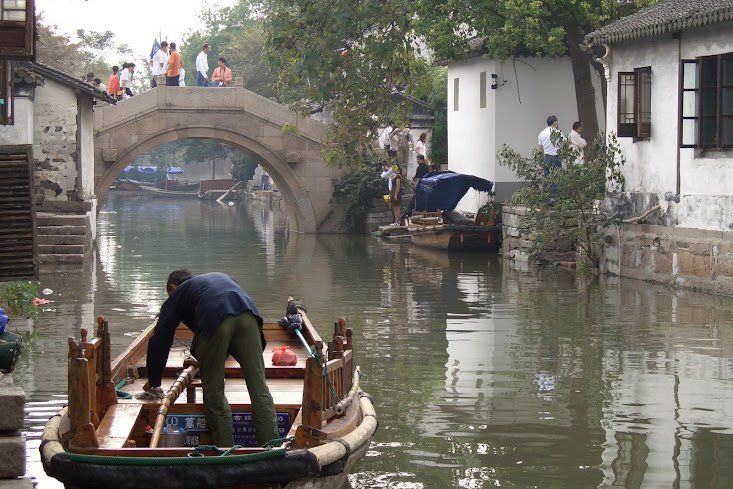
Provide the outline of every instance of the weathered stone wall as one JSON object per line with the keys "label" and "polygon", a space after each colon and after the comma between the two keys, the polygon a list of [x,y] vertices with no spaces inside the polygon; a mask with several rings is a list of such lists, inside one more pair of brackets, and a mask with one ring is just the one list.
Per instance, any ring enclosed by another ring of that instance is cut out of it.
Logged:
{"label": "weathered stone wall", "polygon": [[34,109],[35,120],[33,150],[36,163],[36,183],[37,201],[55,200],[65,201],[74,195],[78,177],[77,162],[77,98],[74,91],[51,80],[47,80],[44,86],[37,88]]}
{"label": "weathered stone wall", "polygon": [[[514,206],[506,204],[502,206],[502,230],[503,234],[502,249],[503,257],[511,261],[520,268],[525,268],[529,266],[533,258],[530,254],[534,239],[531,232],[524,229],[521,222],[528,210],[525,206]],[[561,237],[546,246],[540,257],[543,260],[560,264],[572,268],[577,260],[576,250],[572,243],[567,239]],[[573,226],[572,222],[568,226]]]}
{"label": "weathered stone wall", "polygon": [[687,228],[676,228],[647,224],[625,224],[618,228],[612,227],[608,230],[606,240],[607,244],[601,266],[601,271],[617,275],[682,287],[733,295],[733,232],[719,231],[709,231]]}
{"label": "weathered stone wall", "polygon": [[13,384],[11,375],[0,373],[0,485],[2,480],[18,477],[25,475],[26,467],[25,440],[20,431],[23,427],[24,419],[25,394],[23,389]]}

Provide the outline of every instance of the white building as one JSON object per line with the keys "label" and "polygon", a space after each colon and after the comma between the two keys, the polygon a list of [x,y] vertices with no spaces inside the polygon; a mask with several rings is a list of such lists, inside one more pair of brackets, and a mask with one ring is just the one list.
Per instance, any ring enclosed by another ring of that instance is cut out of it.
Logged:
{"label": "white building", "polygon": [[603,53],[608,95],[606,122],[609,132],[615,132],[626,160],[624,168],[625,190],[615,201],[616,210],[627,217],[639,216],[659,205],[661,209],[646,219],[647,226],[632,225],[622,226],[620,250],[617,239],[607,248],[605,268],[612,273],[699,287],[733,291],[733,248],[730,244],[733,237],[733,147],[733,0],[664,0],[588,35],[585,40],[589,47]]}
{"label": "white building", "polygon": [[[16,176],[29,176],[30,187],[24,195],[24,209],[26,219],[21,222],[28,229],[34,228],[33,242],[22,244],[36,263],[80,263],[88,253],[96,231],[96,198],[94,194],[94,155],[93,106],[95,100],[109,101],[107,94],[57,69],[38,63],[0,61],[0,94],[4,94],[0,121],[0,152],[12,150],[28,163],[22,168],[15,166]],[[1,181],[0,187],[13,181]]]}
{"label": "white building", "polygon": [[[504,61],[486,58],[483,43],[476,47],[472,47],[465,60],[448,62],[448,170],[486,178],[495,183],[496,201],[506,201],[522,184],[512,171],[497,163],[497,153],[505,144],[530,157],[537,145],[537,136],[546,126],[547,116],[555,114],[559,119],[561,129],[566,135],[578,119],[575,85],[570,59],[566,57],[555,58],[513,57]],[[487,196],[471,190],[459,204],[458,210],[474,212],[487,201]],[[596,98],[598,116],[602,119],[603,107],[600,89],[600,77],[597,77]],[[599,125],[603,129],[602,121]]]}

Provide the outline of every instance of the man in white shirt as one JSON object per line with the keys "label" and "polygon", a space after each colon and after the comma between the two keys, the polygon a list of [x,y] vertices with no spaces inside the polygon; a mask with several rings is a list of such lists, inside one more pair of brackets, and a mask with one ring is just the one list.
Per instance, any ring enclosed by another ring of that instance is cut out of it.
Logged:
{"label": "man in white shirt", "polygon": [[211,47],[209,43],[203,44],[202,50],[197,56],[195,65],[197,73],[197,85],[201,87],[205,87],[209,86],[208,69],[209,71],[208,62],[208,55],[211,51]]}
{"label": "man in white shirt", "polygon": [[394,129],[394,122],[389,120],[387,127],[383,130],[378,139],[379,147],[385,149],[389,154],[390,150],[390,136]]}
{"label": "man in white shirt", "polygon": [[575,151],[577,151],[577,157],[575,160],[575,164],[583,164],[584,160],[584,149],[587,145],[586,140],[581,136],[582,132],[582,122],[575,122],[573,125],[573,130],[569,134],[568,138],[570,147]]}
{"label": "man in white shirt", "polygon": [[151,61],[151,70],[153,77],[151,83],[151,87],[153,88],[157,87],[157,83],[156,76],[165,75],[167,69],[169,56],[168,53],[168,43],[164,41],[160,43],[160,48],[156,51]]}
{"label": "man in white shirt", "polygon": [[547,126],[538,136],[538,146],[540,151],[544,154],[543,163],[543,174],[547,176],[551,168],[561,168],[562,164],[559,155],[559,150],[558,145],[563,137],[558,128],[558,118],[554,115],[547,117]]}
{"label": "man in white shirt", "polygon": [[132,87],[132,81],[134,73],[135,65],[134,63],[123,63],[123,69],[120,75],[120,89],[123,93],[123,100],[128,99],[133,96]]}

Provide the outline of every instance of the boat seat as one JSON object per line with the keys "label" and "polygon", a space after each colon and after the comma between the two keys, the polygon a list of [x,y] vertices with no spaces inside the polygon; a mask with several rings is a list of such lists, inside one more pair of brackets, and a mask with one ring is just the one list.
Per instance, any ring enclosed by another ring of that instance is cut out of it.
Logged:
{"label": "boat seat", "polygon": [[97,431],[97,435],[100,448],[122,448],[129,437],[139,415],[144,405],[143,403],[117,403],[111,405],[101,421]]}

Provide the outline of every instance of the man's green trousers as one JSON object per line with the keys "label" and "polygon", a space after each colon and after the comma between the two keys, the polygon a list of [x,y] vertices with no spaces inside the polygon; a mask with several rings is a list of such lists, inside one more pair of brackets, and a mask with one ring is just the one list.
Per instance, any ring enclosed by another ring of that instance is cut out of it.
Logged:
{"label": "man's green trousers", "polygon": [[230,353],[240,365],[250,397],[256,438],[260,445],[278,437],[276,414],[273,399],[266,384],[265,371],[259,325],[257,320],[250,312],[235,316],[227,317],[212,336],[196,335],[192,343],[191,352],[199,362],[204,404],[204,412],[213,443],[220,447],[230,447],[234,445],[232,415],[230,407],[225,395],[225,363]]}

